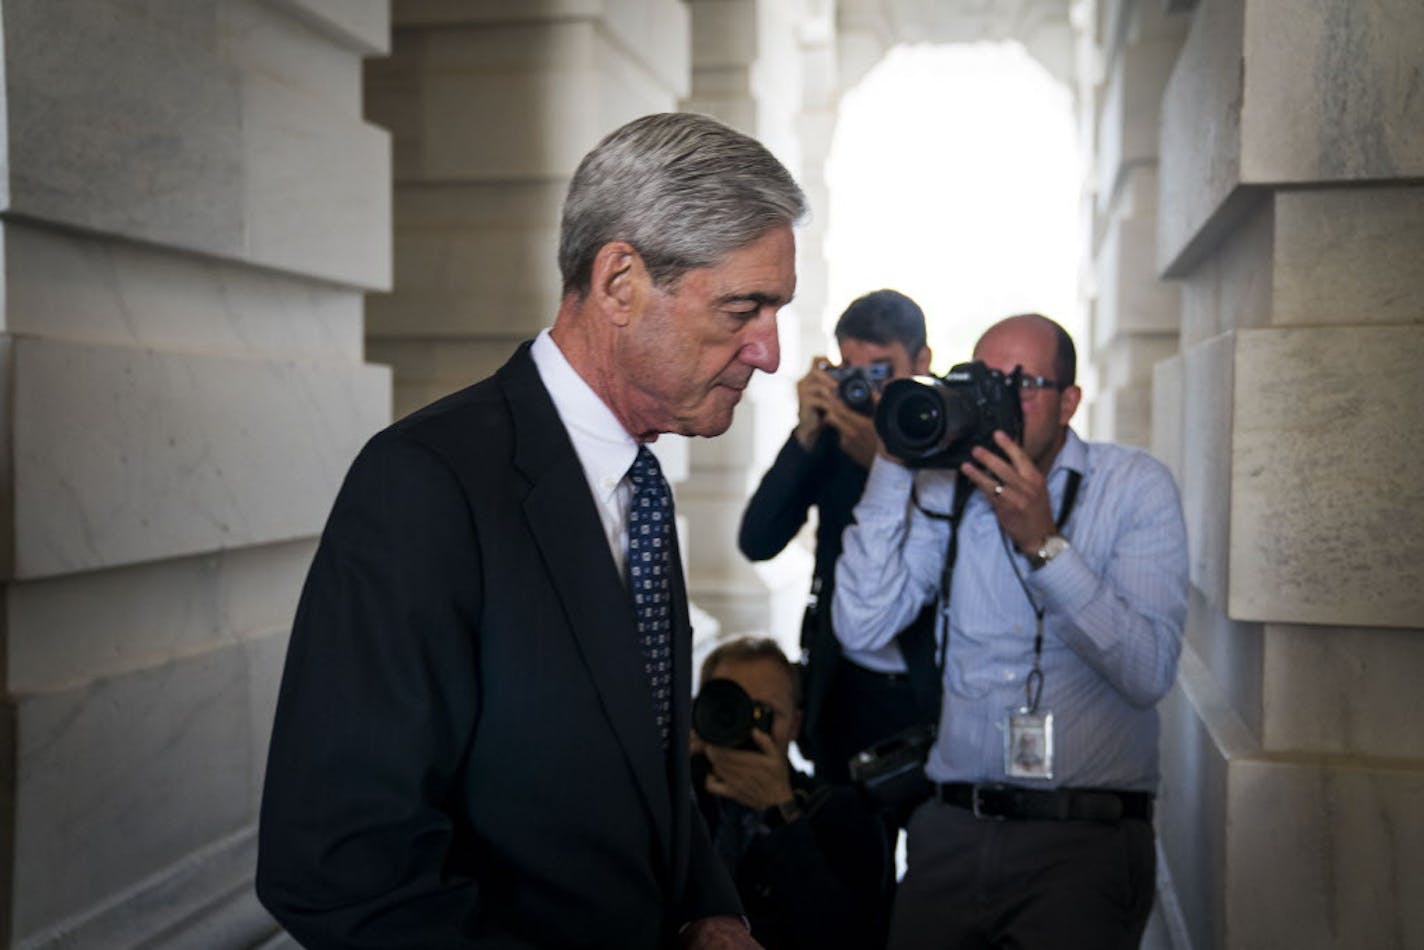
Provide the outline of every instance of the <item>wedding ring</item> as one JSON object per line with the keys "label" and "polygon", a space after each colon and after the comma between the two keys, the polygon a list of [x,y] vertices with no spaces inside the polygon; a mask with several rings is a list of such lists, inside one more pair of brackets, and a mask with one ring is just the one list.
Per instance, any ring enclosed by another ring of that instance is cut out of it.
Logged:
{"label": "wedding ring", "polygon": [[1001,483],[994,485],[994,492],[995,496],[999,496],[1003,494],[1004,490],[1004,485]]}

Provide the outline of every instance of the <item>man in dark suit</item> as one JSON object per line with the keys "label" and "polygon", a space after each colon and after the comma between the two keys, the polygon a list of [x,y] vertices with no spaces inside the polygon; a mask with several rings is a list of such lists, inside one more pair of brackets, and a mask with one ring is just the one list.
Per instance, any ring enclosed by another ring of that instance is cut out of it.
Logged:
{"label": "man in dark suit", "polygon": [[354,462],[328,521],[294,623],[269,758],[259,841],[258,894],[287,930],[308,947],[752,947],[734,890],[691,807],[688,755],[691,632],[666,486],[646,445],[663,432],[710,436],[723,432],[754,369],[773,372],[779,359],[774,317],[795,291],[793,224],[804,214],[804,198],[783,167],[758,143],[705,117],[672,113],[635,120],[607,137],[580,163],[565,201],[559,255],[565,292],[552,330],[523,346],[495,376],[421,410],[374,437]]}

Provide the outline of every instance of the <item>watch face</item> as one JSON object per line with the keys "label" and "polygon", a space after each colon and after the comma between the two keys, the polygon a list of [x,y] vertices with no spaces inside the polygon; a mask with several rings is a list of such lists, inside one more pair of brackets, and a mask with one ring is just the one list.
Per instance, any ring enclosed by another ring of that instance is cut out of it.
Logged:
{"label": "watch face", "polygon": [[1047,538],[1038,553],[1038,562],[1046,563],[1064,550],[1068,545],[1067,540],[1060,535],[1052,535]]}

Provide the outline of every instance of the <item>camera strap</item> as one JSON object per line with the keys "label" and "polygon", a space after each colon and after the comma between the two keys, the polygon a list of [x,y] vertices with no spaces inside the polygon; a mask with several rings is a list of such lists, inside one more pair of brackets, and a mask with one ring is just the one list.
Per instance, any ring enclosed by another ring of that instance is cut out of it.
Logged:
{"label": "camera strap", "polygon": [[[950,522],[950,531],[940,586],[940,634],[935,655],[936,671],[941,684],[949,635],[949,608],[953,571],[957,557],[957,534],[964,510],[974,486],[963,473],[959,473],[955,486],[954,499],[950,513],[937,512],[925,507],[919,500],[915,484],[911,484],[911,499],[916,509],[930,519]],[[1067,469],[1067,481],[1055,526],[1061,532],[1071,514],[1077,499],[1083,473],[1073,469]],[[1042,647],[1042,609],[1029,597],[1038,619],[1035,647],[1035,672]],[[1038,672],[1038,686],[1041,691],[1042,673]]]}
{"label": "camera strap", "polygon": [[[1041,666],[1045,609],[1032,595],[1014,557],[1006,535],[1001,528],[1000,533],[1012,569],[1035,615],[1035,632],[1033,665],[1025,684],[1025,708],[1031,712],[1037,711],[1042,694],[1044,678]],[[1068,469],[1067,481],[1059,514],[1055,522],[1056,529],[1061,532],[1075,504],[1082,476],[1077,470]]]}

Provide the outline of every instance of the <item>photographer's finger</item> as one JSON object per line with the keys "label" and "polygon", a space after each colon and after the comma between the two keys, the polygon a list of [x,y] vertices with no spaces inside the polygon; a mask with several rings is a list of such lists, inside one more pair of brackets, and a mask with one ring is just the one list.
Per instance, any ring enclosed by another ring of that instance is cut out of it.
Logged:
{"label": "photographer's finger", "polygon": [[972,462],[961,463],[960,470],[977,488],[992,500],[996,494],[996,489],[1002,489],[1000,482],[982,468]]}
{"label": "photographer's finger", "polygon": [[1014,486],[1018,481],[1018,473],[1016,469],[1011,463],[989,449],[981,446],[976,446],[972,452],[973,458],[991,477],[1004,484],[1006,489]]}
{"label": "photographer's finger", "polygon": [[993,434],[994,441],[1006,455],[1013,468],[1021,474],[1027,474],[1036,470],[1036,466],[1019,443],[1006,433],[1001,430],[996,430]]}

